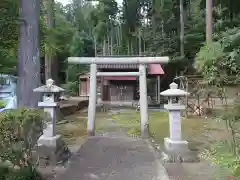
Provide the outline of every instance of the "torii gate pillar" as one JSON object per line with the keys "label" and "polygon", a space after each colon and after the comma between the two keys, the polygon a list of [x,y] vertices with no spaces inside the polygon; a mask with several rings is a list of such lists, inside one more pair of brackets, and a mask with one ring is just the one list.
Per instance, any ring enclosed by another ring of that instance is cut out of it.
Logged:
{"label": "torii gate pillar", "polygon": [[95,120],[96,112],[97,94],[97,80],[96,76],[97,72],[97,65],[95,64],[91,64],[90,67],[90,94],[89,99],[88,112],[88,116],[87,129],[88,133],[90,136],[94,136],[95,134]]}
{"label": "torii gate pillar", "polygon": [[147,90],[146,73],[146,68],[145,64],[140,64],[139,67],[139,73],[140,73],[139,77],[139,81],[140,99],[140,107],[141,125],[141,136],[144,137],[148,137],[148,109]]}

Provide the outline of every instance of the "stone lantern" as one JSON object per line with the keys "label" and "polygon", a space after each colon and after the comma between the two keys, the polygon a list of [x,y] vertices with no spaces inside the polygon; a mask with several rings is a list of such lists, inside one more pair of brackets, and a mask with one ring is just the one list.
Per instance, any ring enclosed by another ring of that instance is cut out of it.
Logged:
{"label": "stone lantern", "polygon": [[64,91],[65,90],[61,88],[55,85],[54,86],[54,82],[51,78],[46,81],[46,85],[44,85],[40,87],[33,90],[34,92],[38,92],[43,93],[43,101],[38,103],[38,106],[44,109],[45,112],[47,113],[48,117],[46,120],[46,127],[43,132],[43,136],[46,137],[52,137],[56,136],[56,130],[57,112],[57,108],[59,108],[59,102],[55,101],[57,100],[57,94]]}
{"label": "stone lantern", "polygon": [[38,143],[38,150],[40,158],[40,164],[42,164],[41,162],[41,158],[43,159],[47,159],[49,160],[48,164],[52,164],[51,163],[55,164],[62,160],[62,155],[63,153],[67,154],[69,153],[67,148],[65,144],[61,138],[61,136],[56,134],[56,124],[58,116],[58,112],[60,112],[60,108],[58,100],[58,94],[64,91],[65,90],[61,88],[55,85],[54,86],[54,82],[51,78],[46,81],[46,85],[44,85],[33,90],[35,92],[39,92],[43,94],[43,96],[42,101],[38,103],[39,107],[44,109],[44,112],[46,112],[45,126],[43,131],[43,135],[39,138]]}
{"label": "stone lantern", "polygon": [[189,93],[179,89],[177,84],[173,82],[173,83],[170,84],[170,89],[167,90],[160,93],[160,95],[168,97],[168,104],[165,104],[164,107],[167,111],[168,109],[169,116],[170,136],[170,137],[165,138],[164,141],[165,149],[169,152],[173,152],[177,154],[181,152],[185,152],[188,151],[188,142],[184,140],[182,140],[181,125],[181,110],[183,110],[186,108],[185,106],[180,104],[179,99],[181,97],[183,97],[189,95]]}

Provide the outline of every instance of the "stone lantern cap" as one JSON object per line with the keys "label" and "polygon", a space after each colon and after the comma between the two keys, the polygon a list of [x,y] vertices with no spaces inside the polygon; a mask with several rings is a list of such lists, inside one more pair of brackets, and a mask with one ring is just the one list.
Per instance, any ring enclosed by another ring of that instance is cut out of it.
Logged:
{"label": "stone lantern cap", "polygon": [[46,81],[46,85],[41,86],[33,90],[35,92],[50,93],[56,93],[63,92],[64,90],[64,89],[55,85],[54,86],[54,81],[55,80],[49,79]]}
{"label": "stone lantern cap", "polygon": [[189,93],[183,90],[179,89],[178,88],[178,84],[177,84],[173,82],[173,83],[170,84],[170,89],[164,91],[159,94],[163,96],[174,97],[178,97],[185,96],[189,95]]}

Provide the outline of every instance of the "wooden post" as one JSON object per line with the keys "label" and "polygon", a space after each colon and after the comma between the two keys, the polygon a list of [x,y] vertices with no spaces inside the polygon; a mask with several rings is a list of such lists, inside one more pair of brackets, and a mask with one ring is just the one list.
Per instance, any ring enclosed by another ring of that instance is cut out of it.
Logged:
{"label": "wooden post", "polygon": [[156,75],[155,82],[155,92],[156,96],[155,97],[156,102],[158,102],[158,95],[159,97],[158,90],[158,77]]}
{"label": "wooden post", "polygon": [[89,97],[88,114],[88,121],[87,130],[89,134],[89,135],[94,136],[95,134],[95,118],[96,110],[97,92],[97,80],[96,76],[97,70],[97,65],[95,64],[91,64],[90,69],[90,93]]}
{"label": "wooden post", "polygon": [[160,74],[157,78],[159,79],[157,79],[158,83],[158,87],[157,90],[158,88],[157,94],[158,92],[158,97],[157,95],[158,99],[157,100],[160,105],[160,95],[161,87],[161,83]]}
{"label": "wooden post", "polygon": [[147,90],[146,73],[146,68],[145,64],[139,64],[139,71],[140,75],[139,79],[140,95],[140,105],[141,123],[141,136],[143,137],[147,137],[148,135],[148,111]]}

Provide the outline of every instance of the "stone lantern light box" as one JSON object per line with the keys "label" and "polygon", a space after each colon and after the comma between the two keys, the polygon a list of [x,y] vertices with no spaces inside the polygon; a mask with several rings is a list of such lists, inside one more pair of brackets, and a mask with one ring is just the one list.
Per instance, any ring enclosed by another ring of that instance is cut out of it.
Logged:
{"label": "stone lantern light box", "polygon": [[55,85],[54,84],[54,80],[50,79],[49,78],[46,82],[46,85],[41,86],[33,90],[34,92],[38,92],[43,93],[43,102],[54,102],[59,101],[55,98],[57,97],[56,95],[60,93],[65,91],[64,89]]}
{"label": "stone lantern light box", "polygon": [[186,108],[185,106],[180,104],[179,99],[179,97],[183,97],[189,95],[189,93],[184,91],[185,90],[178,89],[178,85],[174,82],[170,84],[170,89],[167,90],[160,93],[160,95],[168,97],[168,104],[165,104],[164,107],[169,113],[169,119],[170,133],[170,137],[165,137],[164,142],[166,150],[178,152],[188,150],[188,142],[183,140],[182,141],[181,124],[181,110],[183,110]]}

